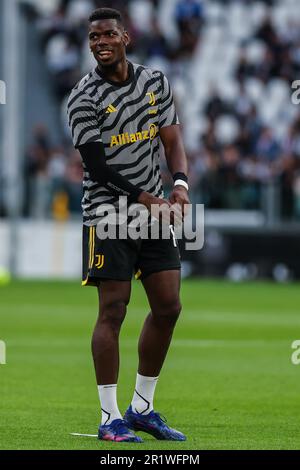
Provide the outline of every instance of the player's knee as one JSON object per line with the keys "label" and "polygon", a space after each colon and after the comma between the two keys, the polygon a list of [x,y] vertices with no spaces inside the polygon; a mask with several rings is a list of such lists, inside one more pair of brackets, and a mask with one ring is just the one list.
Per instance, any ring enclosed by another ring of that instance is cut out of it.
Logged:
{"label": "player's knee", "polygon": [[167,314],[170,319],[171,322],[172,320],[175,324],[176,323],[180,315],[182,307],[180,302],[179,301],[175,301],[170,304],[168,309],[167,310]]}
{"label": "player's knee", "polygon": [[100,315],[100,321],[109,325],[111,329],[117,332],[119,331],[124,320],[126,314],[127,306],[127,301],[113,301],[102,305]]}
{"label": "player's knee", "polygon": [[175,325],[180,315],[182,307],[180,301],[178,300],[173,300],[164,304],[158,312],[158,318],[164,322],[170,325]]}

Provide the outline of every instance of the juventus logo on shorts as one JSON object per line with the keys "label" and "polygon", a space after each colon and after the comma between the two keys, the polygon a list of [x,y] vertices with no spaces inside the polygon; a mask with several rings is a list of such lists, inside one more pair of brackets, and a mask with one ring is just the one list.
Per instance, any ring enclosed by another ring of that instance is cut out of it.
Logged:
{"label": "juventus logo on shorts", "polygon": [[101,269],[103,267],[104,263],[104,255],[96,255],[96,262],[95,266],[97,269]]}

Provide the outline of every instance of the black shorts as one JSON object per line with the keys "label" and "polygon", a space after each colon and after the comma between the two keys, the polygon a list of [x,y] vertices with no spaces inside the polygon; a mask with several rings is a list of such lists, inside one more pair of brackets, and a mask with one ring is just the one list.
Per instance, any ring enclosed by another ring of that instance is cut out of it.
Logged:
{"label": "black shorts", "polygon": [[142,279],[153,273],[168,270],[180,270],[180,256],[177,242],[175,238],[171,235],[169,239],[159,239],[155,240],[149,239],[130,240],[108,239],[100,240],[97,235],[95,226],[90,227],[83,225],[83,266],[82,285],[98,285],[100,281],[105,279],[127,281],[131,280],[134,272],[136,279]]}

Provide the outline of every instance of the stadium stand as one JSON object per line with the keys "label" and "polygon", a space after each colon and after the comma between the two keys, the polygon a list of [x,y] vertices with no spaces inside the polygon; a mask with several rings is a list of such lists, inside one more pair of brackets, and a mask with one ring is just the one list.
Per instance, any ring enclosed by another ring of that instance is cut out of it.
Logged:
{"label": "stadium stand", "polygon": [[[68,93],[75,83],[94,66],[86,41],[86,18],[95,7],[106,6],[119,8],[123,11],[132,40],[128,53],[130,59],[164,71],[171,81],[183,129],[185,144],[190,164],[191,199],[205,204],[208,209],[251,209],[264,210],[266,189],[271,187],[278,200],[277,210],[281,218],[291,220],[300,219],[300,107],[292,103],[292,83],[300,74],[300,11],[297,0],[265,1],[225,0],[148,0],[106,1],[90,0],[32,1],[28,3],[31,13],[30,18],[40,42],[41,53],[47,72],[47,80],[44,85],[50,92],[51,99],[56,103],[56,119],[61,122],[59,134],[53,135],[50,126],[42,119],[31,122],[32,132],[31,142],[26,151],[24,175],[26,183],[24,214],[37,217],[65,218],[80,213],[81,183],[81,169],[79,155],[72,149],[65,111]],[[163,164],[164,181],[167,187],[171,180]]]}

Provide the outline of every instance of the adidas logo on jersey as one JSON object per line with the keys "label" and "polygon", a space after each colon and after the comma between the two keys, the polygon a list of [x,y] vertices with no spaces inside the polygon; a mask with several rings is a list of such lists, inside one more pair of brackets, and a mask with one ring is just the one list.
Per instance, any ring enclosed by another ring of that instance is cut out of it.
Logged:
{"label": "adidas logo on jersey", "polygon": [[117,112],[117,109],[111,104],[107,107],[106,112],[107,113],[112,113]]}

